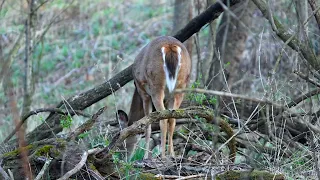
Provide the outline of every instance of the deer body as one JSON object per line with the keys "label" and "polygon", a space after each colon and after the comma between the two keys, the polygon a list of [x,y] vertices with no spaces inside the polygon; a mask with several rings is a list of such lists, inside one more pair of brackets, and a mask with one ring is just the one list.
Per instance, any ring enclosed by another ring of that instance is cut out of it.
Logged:
{"label": "deer body", "polygon": [[[129,116],[129,126],[134,121],[138,120],[142,117],[141,106],[141,101],[144,115],[148,115],[152,110],[152,104],[157,111],[168,109],[175,109],[179,108],[184,96],[184,93],[176,94],[173,91],[177,88],[184,88],[188,85],[191,68],[191,60],[188,52],[185,46],[175,38],[167,36],[161,36],[152,41],[141,50],[135,59],[133,66],[133,75],[136,88]],[[160,120],[161,140],[161,157],[165,157],[165,149],[167,133],[169,138],[169,154],[174,157],[173,140],[172,138],[175,127],[175,119],[171,118],[171,119]],[[149,144],[151,133],[151,124],[147,128],[145,136],[146,140],[146,149],[148,152],[145,157],[150,158],[152,153],[149,150]]]}

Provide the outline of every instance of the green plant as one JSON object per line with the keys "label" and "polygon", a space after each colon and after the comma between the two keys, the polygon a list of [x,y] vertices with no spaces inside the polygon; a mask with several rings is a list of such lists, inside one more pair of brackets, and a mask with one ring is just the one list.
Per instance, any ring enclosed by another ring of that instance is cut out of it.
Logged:
{"label": "green plant", "polygon": [[213,96],[209,99],[209,103],[212,105],[215,105],[217,102],[217,98]]}
{"label": "green plant", "polygon": [[226,62],[224,65],[224,68],[227,68],[230,64],[230,62]]}
{"label": "green plant", "polygon": [[122,153],[116,152],[114,152],[112,153],[113,163],[120,167],[119,169],[119,173],[125,176],[125,179],[132,179],[134,175],[135,176],[138,176],[139,173],[136,171],[140,171],[138,169],[134,168],[132,161],[127,161],[123,160]]}
{"label": "green plant", "polygon": [[[195,101],[197,104],[202,105],[203,105],[203,103],[207,98],[205,94],[203,93],[190,93],[187,95],[187,99],[192,100],[190,101]],[[193,83],[192,82],[191,88],[194,89],[199,88],[201,84],[201,81],[200,80],[202,77],[200,74],[199,78],[201,78],[197,80]]]}
{"label": "green plant", "polygon": [[65,117],[60,120],[60,125],[64,128],[70,128],[72,124],[72,117],[69,115],[65,116],[63,116]]}
{"label": "green plant", "polygon": [[83,139],[89,136],[89,132],[87,130],[86,132],[79,134],[78,138],[79,137],[81,139]]}
{"label": "green plant", "polygon": [[[205,101],[210,104],[213,105],[215,105],[217,102],[217,98],[213,96],[212,95],[209,99],[204,93],[188,93],[186,97],[188,99],[191,101],[195,101],[197,104],[202,105],[203,105]],[[202,75],[199,75],[199,79],[197,80],[193,83],[192,82],[191,89],[201,88],[199,87],[201,87],[201,83]]]}
{"label": "green plant", "polygon": [[107,146],[110,144],[110,141],[107,137],[104,142],[104,145]]}
{"label": "green plant", "polygon": [[123,163],[122,164],[122,171],[124,172],[126,179],[130,179],[130,173],[134,168],[133,169],[133,164],[129,162],[125,162]]}
{"label": "green plant", "polygon": [[195,99],[192,99],[200,105],[203,105],[203,102],[207,99],[206,95],[202,93],[197,93],[199,94],[195,94],[193,98]]}
{"label": "green plant", "polygon": [[42,115],[39,115],[39,119],[42,123],[44,120],[44,119]]}
{"label": "green plant", "polygon": [[97,136],[92,134],[92,132],[89,133],[91,134],[84,138],[86,139],[90,139],[86,141],[90,143],[90,147],[92,148],[100,146],[103,147],[107,147],[105,146],[109,144],[109,140],[107,139],[102,135],[97,135]]}
{"label": "green plant", "polygon": [[142,160],[144,156],[145,151],[141,148],[138,148],[140,147],[144,147],[144,145],[145,143],[141,141],[140,140],[139,145],[138,147],[133,154],[133,155],[130,160],[130,162],[132,162],[138,160]]}

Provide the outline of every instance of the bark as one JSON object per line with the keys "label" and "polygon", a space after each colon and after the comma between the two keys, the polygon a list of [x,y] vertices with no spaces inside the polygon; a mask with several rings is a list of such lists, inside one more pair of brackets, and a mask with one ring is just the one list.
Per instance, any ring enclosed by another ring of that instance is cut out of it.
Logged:
{"label": "bark", "polygon": [[[34,178],[38,174],[48,158],[52,158],[53,159],[47,171],[42,178],[47,179],[57,179],[65,173],[70,170],[81,160],[81,156],[85,150],[85,148],[77,143],[73,141],[67,141],[63,139],[53,138],[35,142],[27,146],[19,148],[9,152],[3,154],[1,158],[3,159],[3,168],[11,170],[16,180],[24,180],[25,178],[22,170],[23,168],[21,164],[19,159],[19,155],[21,151],[29,151],[28,159],[29,157],[29,167],[32,171]],[[85,179],[90,178],[87,173],[83,171],[79,171],[74,177],[83,178]]]}
{"label": "bark", "polygon": [[[24,74],[23,85],[24,94],[23,99],[22,114],[21,116],[28,112],[30,112],[30,107],[32,103],[32,98],[34,93],[35,87],[34,65],[33,52],[34,47],[35,43],[35,36],[36,18],[35,1],[31,0],[28,5],[28,17],[25,24],[25,49],[24,70]],[[27,131],[27,123],[25,123],[24,127]]]}
{"label": "bark", "polygon": [[[245,49],[246,42],[249,32],[247,27],[251,27],[252,17],[254,7],[251,1],[246,0],[245,2],[236,5],[230,8],[230,12],[224,12],[222,18],[221,22],[217,31],[216,38],[216,46],[212,63],[211,64],[209,74],[207,81],[208,88],[214,90],[227,90],[229,85],[231,91],[232,84],[237,81],[243,78],[244,73],[241,71],[240,66],[242,62],[242,56]],[[225,71],[226,80],[224,77],[222,71]],[[229,13],[232,13],[236,16],[234,17]]]}
{"label": "bark", "polygon": [[273,180],[284,180],[286,179],[284,175],[282,174],[275,174],[265,171],[229,171],[217,176],[220,179],[232,179],[236,180],[245,179],[256,179]]}
{"label": "bark", "polygon": [[[314,11],[318,8],[317,4],[315,0],[308,0],[309,5],[310,4],[312,11]],[[316,11],[314,15],[316,20],[316,21],[318,25],[319,30],[320,28],[320,13],[318,10],[317,13]]]}
{"label": "bark", "polygon": [[[216,38],[215,33],[216,35],[215,29],[217,22],[218,21],[214,21],[210,23],[210,30],[206,44],[205,48],[203,61],[199,62],[200,63],[200,71],[202,71],[197,73],[200,74],[201,72],[202,78],[202,83],[207,86],[206,80],[209,79],[210,68],[209,68],[212,62],[214,54],[215,40]],[[211,6],[217,0],[207,0],[207,7]]]}
{"label": "bark", "polygon": [[[193,15],[193,1],[177,0],[175,0],[174,5],[174,10],[173,27],[172,34],[174,34],[179,30],[181,29],[192,19]],[[192,58],[193,39],[191,38],[184,42],[184,44],[188,51],[191,58]],[[197,62],[194,58],[192,61],[192,71],[190,81],[191,83],[194,82],[196,75],[196,66]]]}
{"label": "bark", "polygon": [[308,4],[306,0],[295,0],[297,15],[298,22],[299,34],[299,40],[305,41],[308,37],[308,30],[307,26],[304,26],[304,22],[307,20],[308,16]]}

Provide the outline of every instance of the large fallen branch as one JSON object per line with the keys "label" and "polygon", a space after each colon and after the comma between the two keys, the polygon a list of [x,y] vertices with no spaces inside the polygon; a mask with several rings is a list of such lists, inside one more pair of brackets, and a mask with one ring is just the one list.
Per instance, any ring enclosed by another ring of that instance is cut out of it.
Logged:
{"label": "large fallen branch", "polygon": [[[235,164],[221,165],[217,166],[210,164],[202,164],[199,168],[199,164],[193,164],[193,160],[190,162],[181,163],[178,167],[176,163],[168,163],[164,164],[164,163],[160,161],[156,162],[145,163],[145,169],[148,169],[148,173],[142,173],[138,175],[131,175],[130,178],[141,179],[177,179],[181,180],[188,179],[232,179],[236,180],[245,179],[252,179],[275,180],[285,180],[285,175],[266,171],[256,170],[253,168],[244,164]],[[165,175],[165,172],[168,168],[170,175]],[[137,167],[141,167],[141,165],[137,163]]]}

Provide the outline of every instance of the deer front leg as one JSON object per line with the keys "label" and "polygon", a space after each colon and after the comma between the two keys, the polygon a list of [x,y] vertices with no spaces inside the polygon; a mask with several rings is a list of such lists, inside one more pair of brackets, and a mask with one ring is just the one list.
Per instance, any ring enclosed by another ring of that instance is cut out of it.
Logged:
{"label": "deer front leg", "polygon": [[169,120],[165,119],[164,120],[160,120],[160,124],[161,136],[161,158],[165,158],[166,144],[167,130],[167,126],[168,128],[167,121]]}
{"label": "deer front leg", "polygon": [[[150,159],[152,156],[152,150],[150,149],[150,145],[151,129],[151,124],[149,124],[146,129],[145,134],[145,140],[146,144],[145,147],[146,151],[144,152],[146,152],[144,156],[144,159]],[[152,110],[152,105],[150,101],[151,100],[149,96],[147,96],[143,98],[143,105],[145,116],[148,116],[149,114]]]}
{"label": "deer front leg", "polygon": [[[176,124],[176,119],[172,118],[169,118],[168,122],[169,124],[169,136],[168,134],[169,141],[169,153],[171,157],[173,157],[175,156],[174,152],[173,143],[173,136]],[[169,102],[168,107],[168,109],[172,110],[172,109],[174,110],[179,108],[183,99],[183,94],[175,94],[173,100]]]}
{"label": "deer front leg", "polygon": [[[161,138],[161,149],[160,147],[161,154],[161,158],[165,158],[165,152],[167,132],[167,119],[163,119],[165,120],[160,120],[160,124]],[[156,110],[159,111],[165,110],[164,103],[163,104],[164,95],[163,90],[160,94],[160,92],[152,96],[152,98],[153,104]]]}

